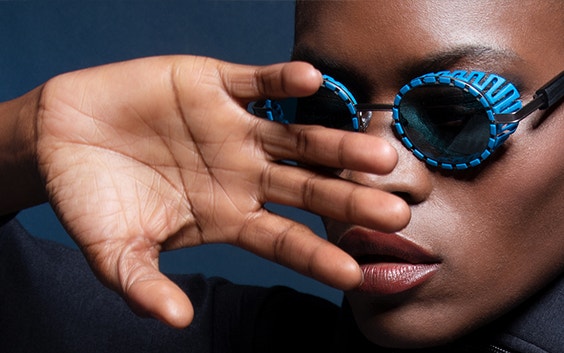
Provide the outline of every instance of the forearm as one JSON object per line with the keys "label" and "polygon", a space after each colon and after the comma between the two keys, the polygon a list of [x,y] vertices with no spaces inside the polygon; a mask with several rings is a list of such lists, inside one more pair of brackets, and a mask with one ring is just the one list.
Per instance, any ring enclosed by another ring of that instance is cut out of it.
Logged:
{"label": "forearm", "polygon": [[46,201],[46,197],[38,171],[35,155],[36,137],[36,121],[41,93],[41,86],[23,96],[7,102],[0,103],[0,215],[11,213]]}

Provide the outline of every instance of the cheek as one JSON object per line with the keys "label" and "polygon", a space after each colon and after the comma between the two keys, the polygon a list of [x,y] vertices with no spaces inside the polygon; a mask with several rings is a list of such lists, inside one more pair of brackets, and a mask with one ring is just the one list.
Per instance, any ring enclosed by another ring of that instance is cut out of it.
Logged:
{"label": "cheek", "polygon": [[561,213],[564,208],[564,150],[560,141],[561,137],[558,131],[539,128],[537,132],[526,125],[508,141],[507,150],[498,163],[494,163],[492,173],[477,180],[475,190],[471,191],[474,211],[482,213],[481,219],[487,220],[490,228],[488,233],[494,235],[499,234],[504,235],[499,240],[513,255],[521,258],[540,259],[560,254],[557,258],[561,258],[564,250],[564,218]]}
{"label": "cheek", "polygon": [[447,209],[451,209],[462,232],[469,233],[467,237],[477,237],[481,245],[488,245],[507,257],[504,261],[515,264],[510,258],[533,261],[541,263],[551,258],[563,258],[564,248],[564,218],[562,214],[564,207],[564,146],[561,142],[561,132],[564,127],[564,108],[552,113],[542,125],[537,126],[539,114],[522,122],[517,131],[506,143],[505,147],[496,159],[473,179],[468,182],[446,178],[437,181],[435,195],[437,199],[444,200]]}
{"label": "cheek", "polygon": [[[564,269],[564,218],[561,213],[564,208],[564,164],[562,155],[542,146],[538,143],[540,136],[524,131],[513,137],[505,152],[473,180],[467,182],[445,178],[437,182],[434,197],[437,201],[421,207],[420,212],[415,212],[414,218],[420,217],[419,229],[427,228],[430,222],[436,229],[443,229],[444,233],[434,234],[438,238],[437,245],[445,255],[445,264],[448,270],[449,287],[461,297],[465,296],[468,301],[467,307],[481,308],[485,314],[489,309],[493,313],[508,309],[544,286]],[[550,136],[545,134],[543,140],[550,146],[557,146],[550,143]]]}

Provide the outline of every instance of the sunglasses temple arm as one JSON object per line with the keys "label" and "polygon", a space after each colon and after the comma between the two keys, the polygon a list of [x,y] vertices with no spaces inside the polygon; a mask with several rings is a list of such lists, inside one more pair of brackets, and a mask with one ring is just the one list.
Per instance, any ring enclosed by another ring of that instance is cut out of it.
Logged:
{"label": "sunglasses temple arm", "polygon": [[546,105],[539,108],[543,110],[548,108],[552,106],[561,99],[564,95],[564,70],[561,73],[544,86],[537,91],[536,95],[542,94],[546,95]]}
{"label": "sunglasses temple arm", "polygon": [[510,114],[496,114],[495,119],[497,123],[517,123],[538,109],[544,110],[549,108],[561,100],[564,96],[564,71],[563,71],[549,82],[538,90],[536,92],[533,100],[527,104],[521,109],[514,113]]}

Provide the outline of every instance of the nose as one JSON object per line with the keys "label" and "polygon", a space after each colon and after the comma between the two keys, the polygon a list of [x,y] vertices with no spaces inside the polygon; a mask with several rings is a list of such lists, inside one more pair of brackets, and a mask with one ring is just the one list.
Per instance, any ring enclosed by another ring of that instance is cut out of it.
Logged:
{"label": "nose", "polygon": [[374,112],[369,125],[365,133],[380,137],[386,140],[397,150],[398,156],[398,163],[392,172],[386,175],[378,175],[346,170],[342,172],[341,176],[345,178],[367,186],[377,188],[396,195],[408,203],[412,205],[420,203],[428,199],[433,189],[432,172],[425,164],[414,156],[401,142],[395,135],[392,126],[392,120],[390,112]]}

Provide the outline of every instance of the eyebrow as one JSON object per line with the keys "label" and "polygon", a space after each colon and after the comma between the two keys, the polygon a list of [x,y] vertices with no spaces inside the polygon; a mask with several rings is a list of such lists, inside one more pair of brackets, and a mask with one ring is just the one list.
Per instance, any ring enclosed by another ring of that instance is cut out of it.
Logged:
{"label": "eyebrow", "polygon": [[296,60],[308,62],[323,73],[329,75],[338,81],[344,83],[349,90],[356,96],[356,98],[362,101],[364,97],[363,96],[375,89],[374,84],[367,80],[366,76],[359,72],[353,67],[333,57],[325,55],[321,55],[318,51],[306,46],[296,46],[293,51],[292,56],[292,60]]}
{"label": "eyebrow", "polygon": [[[503,67],[523,60],[515,52],[505,49],[500,49],[484,46],[469,45],[451,48],[434,53],[427,57],[420,59],[405,62],[399,72],[402,79],[407,82],[414,78],[432,72],[436,72],[456,68],[465,68],[469,70],[480,68],[484,70],[490,71],[508,76]],[[514,83],[519,80],[515,77],[506,77]]]}
{"label": "eyebrow", "polygon": [[[489,70],[501,74],[512,82],[518,87],[523,86],[522,82],[519,78],[504,72],[503,67],[522,60],[515,52],[508,50],[476,45],[467,45],[449,48],[431,54],[427,57],[407,60],[400,65],[398,76],[402,83],[406,83],[417,77],[429,73],[458,68],[472,69],[477,68],[493,68]],[[359,101],[365,100],[378,89],[376,84],[368,81],[367,76],[350,65],[330,56],[321,55],[318,51],[304,45],[297,45],[292,55],[292,60],[302,60],[310,63],[323,72],[329,74],[339,81],[346,83],[347,87],[354,93],[360,94]]]}

